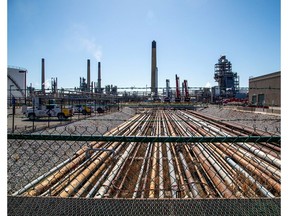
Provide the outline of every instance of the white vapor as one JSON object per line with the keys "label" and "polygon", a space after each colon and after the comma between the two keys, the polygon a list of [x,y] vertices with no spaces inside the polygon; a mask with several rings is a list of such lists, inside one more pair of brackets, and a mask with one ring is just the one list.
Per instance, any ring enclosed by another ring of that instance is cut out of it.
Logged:
{"label": "white vapor", "polygon": [[[51,80],[48,79],[44,81],[46,82],[42,83],[45,85],[45,89],[50,89],[51,87]],[[37,89],[41,89],[42,87],[42,85],[38,82],[36,82],[33,87]]]}
{"label": "white vapor", "polygon": [[210,82],[207,82],[205,86],[206,88],[210,88],[211,86]]}
{"label": "white vapor", "polygon": [[94,57],[97,61],[101,61],[102,59],[102,46],[97,43],[95,38],[92,36],[90,31],[88,27],[84,24],[78,23],[74,23],[76,24],[71,25],[68,31],[70,36],[71,34],[71,38],[67,46],[68,47],[70,48],[72,43],[72,47],[77,47],[83,50]]}
{"label": "white vapor", "polygon": [[80,38],[81,44],[87,52],[89,52],[96,60],[96,61],[100,62],[102,58],[102,47],[97,45],[94,39],[81,38],[81,40]]}

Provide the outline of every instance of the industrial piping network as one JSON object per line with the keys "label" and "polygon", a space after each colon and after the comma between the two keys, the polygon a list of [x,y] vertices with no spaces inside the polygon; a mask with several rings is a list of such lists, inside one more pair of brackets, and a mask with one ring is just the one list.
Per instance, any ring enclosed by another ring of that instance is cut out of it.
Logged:
{"label": "industrial piping network", "polygon": [[[141,143],[131,142],[91,142],[89,146],[84,147],[75,153],[71,159],[65,161],[13,194],[13,195],[102,198],[233,198],[280,197],[281,189],[280,160],[280,147],[278,143],[220,142],[203,143],[197,142],[192,143],[158,142]],[[245,129],[238,125],[224,122],[219,123],[216,119],[202,115],[193,111],[147,110],[136,115],[118,127],[108,132],[103,136],[163,136],[167,137],[180,136],[190,137],[195,136],[209,136],[213,137],[220,136],[266,135],[265,133],[255,130]]]}

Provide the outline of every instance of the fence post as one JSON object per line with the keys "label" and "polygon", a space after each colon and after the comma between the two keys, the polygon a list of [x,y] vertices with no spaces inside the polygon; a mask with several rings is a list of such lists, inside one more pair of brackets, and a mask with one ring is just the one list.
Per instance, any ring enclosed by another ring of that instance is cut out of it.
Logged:
{"label": "fence post", "polygon": [[15,111],[15,103],[16,101],[14,95],[12,98],[12,133],[14,133],[14,125]]}

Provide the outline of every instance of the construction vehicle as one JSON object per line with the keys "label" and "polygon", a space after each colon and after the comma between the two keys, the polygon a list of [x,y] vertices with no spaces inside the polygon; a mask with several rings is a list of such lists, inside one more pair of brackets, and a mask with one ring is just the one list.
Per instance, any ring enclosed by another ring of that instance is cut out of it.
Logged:
{"label": "construction vehicle", "polygon": [[56,117],[60,120],[64,120],[68,118],[73,116],[73,109],[71,108],[64,108],[61,106],[57,104],[55,104],[55,100],[50,100],[48,104],[43,104],[41,98],[36,97],[36,98],[33,99],[33,107],[26,108],[22,109],[23,114],[28,118],[31,120],[33,120],[45,117]]}
{"label": "construction vehicle", "polygon": [[83,104],[85,105],[77,104],[79,105],[74,105],[73,110],[74,113],[82,113],[84,115],[90,115],[90,114],[95,112],[96,110],[99,113],[103,113],[108,110],[108,107],[106,105],[100,104]]}
{"label": "construction vehicle", "polygon": [[85,105],[77,104],[79,105],[75,105],[73,108],[73,112],[76,113],[82,113],[84,115],[88,115],[86,114],[90,115],[94,112],[94,108],[93,105]]}

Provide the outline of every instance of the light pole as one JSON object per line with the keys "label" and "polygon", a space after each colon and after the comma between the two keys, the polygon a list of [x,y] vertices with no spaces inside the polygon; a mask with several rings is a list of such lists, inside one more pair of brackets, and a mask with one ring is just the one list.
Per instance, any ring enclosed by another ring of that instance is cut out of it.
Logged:
{"label": "light pole", "polygon": [[12,92],[11,88],[15,85],[10,85],[9,92],[10,90],[10,104],[9,102],[11,108],[12,104]]}
{"label": "light pole", "polygon": [[26,78],[27,70],[20,70],[19,73],[24,73],[25,78],[24,79],[24,95],[25,99],[24,97],[25,103],[26,106],[26,100],[27,94],[26,96],[27,89]]}

